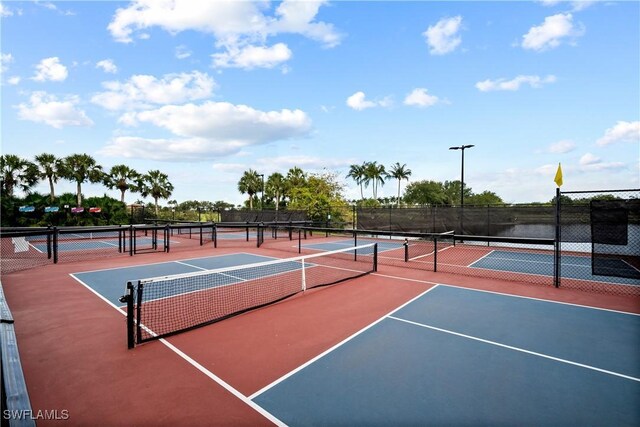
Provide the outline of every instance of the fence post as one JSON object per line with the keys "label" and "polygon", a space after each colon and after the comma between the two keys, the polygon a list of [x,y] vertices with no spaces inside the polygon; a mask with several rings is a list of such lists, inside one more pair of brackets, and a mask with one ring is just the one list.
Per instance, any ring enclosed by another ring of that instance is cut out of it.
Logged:
{"label": "fence post", "polygon": [[52,258],[52,240],[51,231],[51,226],[48,226],[47,229],[47,243],[46,241],[47,247],[47,258],[50,259]]}
{"label": "fence post", "polygon": [[554,257],[554,285],[557,289],[560,285],[561,247],[561,223],[560,225],[561,217],[561,192],[559,187],[557,187],[556,190],[555,223],[555,234]]}
{"label": "fence post", "polygon": [[53,261],[54,263],[58,263],[58,229],[54,225],[53,230]]}
{"label": "fence post", "polygon": [[356,205],[353,205],[352,208],[352,227],[354,230],[357,229],[356,220],[357,222],[356,211]]}

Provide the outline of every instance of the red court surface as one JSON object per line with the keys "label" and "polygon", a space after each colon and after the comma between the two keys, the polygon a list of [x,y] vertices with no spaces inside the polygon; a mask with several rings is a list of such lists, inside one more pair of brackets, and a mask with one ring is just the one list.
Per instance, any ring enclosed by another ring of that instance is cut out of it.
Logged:
{"label": "red court surface", "polygon": [[439,283],[636,313],[640,313],[640,298],[592,293],[540,285],[524,284],[381,265],[376,273],[329,287],[311,290],[276,304],[246,313],[205,327],[170,337],[167,342],[153,341],[129,350],[126,345],[125,316],[71,277],[70,273],[240,252],[252,252],[263,256],[288,257],[293,255],[273,250],[249,248],[213,248],[209,246],[172,252],[43,266],[2,276],[4,291],[14,317],[19,348],[31,403],[34,410],[69,410],[69,419],[65,421],[38,421],[39,425],[62,423],[69,425],[268,425],[273,423],[245,398]]}

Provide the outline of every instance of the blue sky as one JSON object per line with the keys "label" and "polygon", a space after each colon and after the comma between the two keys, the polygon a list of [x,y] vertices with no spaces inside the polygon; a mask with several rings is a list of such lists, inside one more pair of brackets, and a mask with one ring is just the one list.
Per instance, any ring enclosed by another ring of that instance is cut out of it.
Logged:
{"label": "blue sky", "polygon": [[[508,202],[549,201],[555,192],[553,177],[560,161],[564,172],[564,190],[635,188],[640,186],[640,2],[621,1],[451,2],[246,1],[212,2],[143,0],[130,2],[1,2],[1,121],[2,152],[29,157],[48,151],[60,157],[79,152],[90,154],[107,169],[122,162],[142,172],[157,168],[169,175],[176,200],[224,200],[237,204],[245,199],[237,190],[237,180],[250,167],[265,175],[297,166],[309,172],[335,171],[344,183],[347,199],[359,198],[359,189],[345,177],[350,164],[373,160],[388,166],[398,161],[412,170],[411,180],[454,180],[460,178],[460,153],[448,150],[453,145],[476,144],[465,153],[465,183],[476,192],[491,190]],[[84,185],[85,195],[117,194],[98,185]],[[378,191],[381,196],[395,196],[396,182],[390,182]],[[74,191],[74,184],[60,180],[57,192]],[[135,194],[127,196],[128,203],[140,198]],[[44,182],[37,190],[48,193]]]}

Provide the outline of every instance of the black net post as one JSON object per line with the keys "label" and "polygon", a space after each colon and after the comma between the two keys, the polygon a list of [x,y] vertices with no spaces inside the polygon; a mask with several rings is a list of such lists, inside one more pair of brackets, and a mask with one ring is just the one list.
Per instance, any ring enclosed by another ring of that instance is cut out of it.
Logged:
{"label": "black net post", "polygon": [[51,227],[48,227],[46,239],[47,249],[47,258],[50,259],[52,258],[52,244]]}
{"label": "black net post", "polygon": [[302,230],[300,229],[298,229],[298,252],[300,255],[301,251],[301,240]]}
{"label": "black net post", "polygon": [[213,238],[214,248],[217,248],[217,225],[218,224],[214,223],[212,232],[213,234]]}
{"label": "black net post", "polygon": [[58,231],[57,227],[53,226],[53,238],[52,245],[53,257],[53,261],[54,263],[58,263]]}
{"label": "black net post", "polygon": [[168,253],[170,252],[170,240],[171,230],[169,224],[167,224],[164,229],[164,251]]}
{"label": "black net post", "polygon": [[377,272],[378,258],[378,243],[376,243],[374,244],[373,263],[373,272]]}
{"label": "black net post", "polygon": [[[203,228],[201,222],[199,225],[199,236],[200,241],[199,243],[201,247],[203,244]],[[199,214],[200,216],[200,210],[198,210]]]}
{"label": "black net post", "polygon": [[409,243],[407,238],[406,237],[403,243],[404,255],[404,262],[408,262],[409,260]]}
{"label": "black net post", "polygon": [[560,285],[560,273],[561,241],[561,194],[559,186],[556,190],[555,222],[555,234],[554,257],[554,266],[553,270],[554,276],[554,285],[557,289]]}
{"label": "black net post", "polygon": [[250,240],[249,237],[249,223],[247,220],[246,225],[247,223],[246,230],[246,241],[248,242]]}
{"label": "black net post", "polygon": [[434,272],[437,272],[437,263],[438,245],[438,238],[436,237],[433,238],[434,242]]}
{"label": "black net post", "polygon": [[132,256],[133,256],[134,252],[134,237],[135,231],[133,225],[130,225],[129,230],[129,255]]}
{"label": "black net post", "polygon": [[[135,313],[136,323],[136,336],[137,344],[141,344],[142,342],[141,314],[141,309],[143,297],[143,284],[139,281],[136,287],[136,296]],[[134,308],[132,306],[132,312],[134,312]],[[131,299],[133,300],[133,296]]]}
{"label": "black net post", "polygon": [[127,312],[127,344],[129,349],[134,348],[135,344],[135,331],[134,327],[135,323],[134,318],[134,286],[132,282],[127,282],[126,290],[126,294],[121,298],[121,302],[126,302]]}

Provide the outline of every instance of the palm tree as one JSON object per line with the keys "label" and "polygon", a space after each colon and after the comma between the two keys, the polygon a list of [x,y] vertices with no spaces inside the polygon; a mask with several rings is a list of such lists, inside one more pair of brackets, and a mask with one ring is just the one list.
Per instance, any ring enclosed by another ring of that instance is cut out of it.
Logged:
{"label": "palm tree", "polygon": [[92,157],[86,154],[73,154],[63,159],[62,162],[61,176],[69,180],[76,182],[77,186],[76,196],[77,198],[77,207],[82,207],[82,195],[81,184],[88,181],[92,183],[96,183],[101,181],[103,176],[102,166],[98,165]]}
{"label": "palm tree", "polygon": [[266,184],[266,191],[268,196],[275,198],[275,207],[276,213],[279,209],[280,198],[283,197],[286,190],[286,181],[284,176],[280,172],[275,172],[268,177]]}
{"label": "palm tree", "polygon": [[158,214],[158,199],[168,199],[171,195],[175,187],[168,181],[168,176],[158,170],[151,170],[145,175],[139,177],[136,185],[142,197],[150,196],[154,199],[155,211],[156,217]]}
{"label": "palm tree", "polygon": [[55,155],[47,153],[42,153],[34,157],[39,170],[39,178],[48,180],[50,188],[50,194],[49,198],[52,203],[55,199],[55,194],[54,183],[57,183],[59,177],[62,170],[62,163],[61,159],[56,158]]}
{"label": "palm tree", "polygon": [[377,199],[377,194],[378,184],[384,185],[384,178],[386,175],[386,173],[384,165],[379,164],[375,161],[373,162],[368,162],[363,165],[365,168],[365,185],[366,187],[370,181],[372,183],[373,199]]}
{"label": "palm tree", "polygon": [[364,199],[363,189],[363,185],[365,178],[365,165],[354,165],[350,165],[349,173],[345,176],[348,178],[352,178],[360,187],[361,193],[361,199],[365,200]]}
{"label": "palm tree", "polygon": [[262,189],[262,182],[260,176],[256,171],[250,169],[244,172],[238,183],[238,190],[243,194],[249,194],[249,207],[251,211],[253,208],[253,196]]}
{"label": "palm tree", "polygon": [[387,175],[387,177],[397,179],[398,181],[397,206],[400,207],[400,198],[401,180],[408,180],[412,173],[410,169],[406,168],[406,164],[401,165],[397,162],[391,166],[390,171]]}
{"label": "palm tree", "polygon": [[286,191],[289,195],[291,201],[294,201],[297,192],[295,190],[301,187],[305,184],[307,180],[307,176],[301,168],[296,166],[288,170],[286,178]]}
{"label": "palm tree", "polygon": [[125,165],[115,165],[110,169],[109,173],[104,175],[103,183],[110,189],[114,189],[116,188],[121,191],[121,202],[124,203],[125,193],[128,189],[133,192],[137,191],[136,183],[140,177],[139,173]]}
{"label": "palm tree", "polygon": [[3,194],[9,197],[13,196],[15,187],[19,187],[22,191],[27,192],[38,182],[38,170],[36,165],[29,161],[12,154],[9,154],[0,156],[0,182]]}

